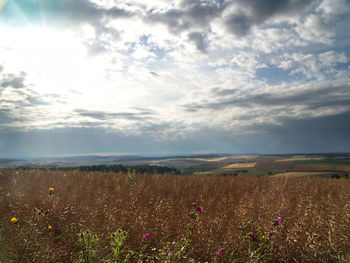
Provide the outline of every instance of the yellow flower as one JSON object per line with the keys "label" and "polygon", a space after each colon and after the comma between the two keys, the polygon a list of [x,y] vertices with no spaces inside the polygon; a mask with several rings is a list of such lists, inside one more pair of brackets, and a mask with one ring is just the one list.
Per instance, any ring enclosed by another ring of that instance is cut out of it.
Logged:
{"label": "yellow flower", "polygon": [[52,226],[50,224],[48,227],[49,232],[50,231],[52,230]]}
{"label": "yellow flower", "polygon": [[50,187],[49,190],[51,192],[55,191],[54,190],[54,188]]}
{"label": "yellow flower", "polygon": [[17,223],[17,218],[13,217],[11,220],[12,223],[15,224]]}

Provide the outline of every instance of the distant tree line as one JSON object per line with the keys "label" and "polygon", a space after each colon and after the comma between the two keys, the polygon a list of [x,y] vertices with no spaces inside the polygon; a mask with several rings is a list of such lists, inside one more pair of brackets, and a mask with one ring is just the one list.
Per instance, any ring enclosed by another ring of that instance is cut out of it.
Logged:
{"label": "distant tree line", "polygon": [[181,171],[175,168],[165,167],[160,166],[142,165],[131,166],[117,165],[93,165],[89,166],[81,166],[77,168],[57,168],[57,170],[69,170],[73,169],[85,172],[107,172],[122,173],[126,173],[129,171],[133,171],[138,174],[174,174],[178,175],[183,173]]}
{"label": "distant tree line", "polygon": [[36,169],[40,170],[67,171],[76,170],[74,171],[91,172],[106,172],[123,173],[134,172],[137,174],[171,174],[180,175],[185,173],[176,168],[158,166],[146,165],[126,166],[117,164],[115,165],[89,165],[76,167],[72,167],[46,166],[24,166],[16,168],[6,168],[9,169],[20,169],[25,170]]}

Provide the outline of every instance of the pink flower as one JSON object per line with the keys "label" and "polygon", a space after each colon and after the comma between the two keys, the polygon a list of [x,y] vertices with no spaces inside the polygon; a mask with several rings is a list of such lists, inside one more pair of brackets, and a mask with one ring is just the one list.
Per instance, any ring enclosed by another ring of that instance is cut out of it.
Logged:
{"label": "pink flower", "polygon": [[222,256],[219,252],[218,254],[217,252],[216,257],[221,258]]}
{"label": "pink flower", "polygon": [[145,233],[145,235],[144,233],[142,238],[144,239],[150,236],[150,234],[149,233]]}
{"label": "pink flower", "polygon": [[222,253],[225,249],[226,248],[220,248],[220,250]]}
{"label": "pink flower", "polygon": [[282,224],[281,223],[280,219],[276,218],[275,220],[274,218],[274,225],[278,226],[278,225]]}
{"label": "pink flower", "polygon": [[188,214],[186,214],[187,219],[190,215]]}
{"label": "pink flower", "polygon": [[194,201],[193,203],[192,201],[191,206],[194,207],[195,205]]}
{"label": "pink flower", "polygon": [[145,255],[148,256],[148,254],[150,253],[146,252]]}
{"label": "pink flower", "polygon": [[203,213],[203,208],[201,207],[199,207],[198,210],[200,213]]}
{"label": "pink flower", "polygon": [[252,237],[254,237],[254,232],[250,232],[249,236]]}

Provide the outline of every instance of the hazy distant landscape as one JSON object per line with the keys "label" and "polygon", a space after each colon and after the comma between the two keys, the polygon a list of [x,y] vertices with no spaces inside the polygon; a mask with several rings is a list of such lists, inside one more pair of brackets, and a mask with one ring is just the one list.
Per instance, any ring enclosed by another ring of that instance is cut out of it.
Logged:
{"label": "hazy distant landscape", "polygon": [[40,158],[23,160],[7,159],[0,159],[0,167],[7,168],[50,168],[52,169],[85,167],[102,165],[108,167],[119,165],[130,167],[146,165],[153,166],[174,168],[185,174],[206,175],[230,175],[275,176],[305,176],[342,177],[348,177],[350,170],[350,154],[312,154],[304,155],[300,154],[292,155],[240,155],[218,154],[207,154],[205,155],[171,156],[160,157],[124,156],[83,156],[52,158]]}
{"label": "hazy distant landscape", "polygon": [[[348,177],[350,161],[347,155],[250,156],[211,156],[153,158],[129,157],[122,161],[123,165],[116,165],[114,161],[104,159],[104,164],[92,165],[93,161],[89,157],[89,166],[66,167],[60,162],[45,162],[45,166],[0,169],[0,262],[187,262],[290,262],[292,258],[296,262],[348,262],[350,258],[350,235],[348,229],[350,218],[350,181]],[[175,169],[157,165],[169,165]],[[71,159],[67,164],[73,164]]]}

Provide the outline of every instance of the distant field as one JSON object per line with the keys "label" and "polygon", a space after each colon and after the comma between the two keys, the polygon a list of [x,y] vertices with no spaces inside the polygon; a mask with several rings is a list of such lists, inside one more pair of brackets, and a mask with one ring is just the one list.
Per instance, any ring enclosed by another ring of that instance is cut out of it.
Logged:
{"label": "distant field", "polygon": [[322,160],[326,158],[322,157],[313,157],[299,156],[295,156],[291,158],[290,158],[275,160],[275,162],[280,162],[297,161],[305,161],[318,160]]}
{"label": "distant field", "polygon": [[324,172],[287,172],[285,173],[281,173],[273,175],[275,177],[302,177],[318,175],[323,175],[328,173]]}
{"label": "distant field", "polygon": [[231,164],[223,167],[221,167],[225,169],[236,168],[250,168],[255,167],[256,163],[257,162],[253,162],[251,163],[237,163]]}
{"label": "distant field", "polygon": [[350,171],[350,160],[346,159],[347,160],[319,160],[315,161],[309,160],[300,161],[300,160],[294,162],[294,170],[305,171],[328,171],[332,170],[337,171]]}

